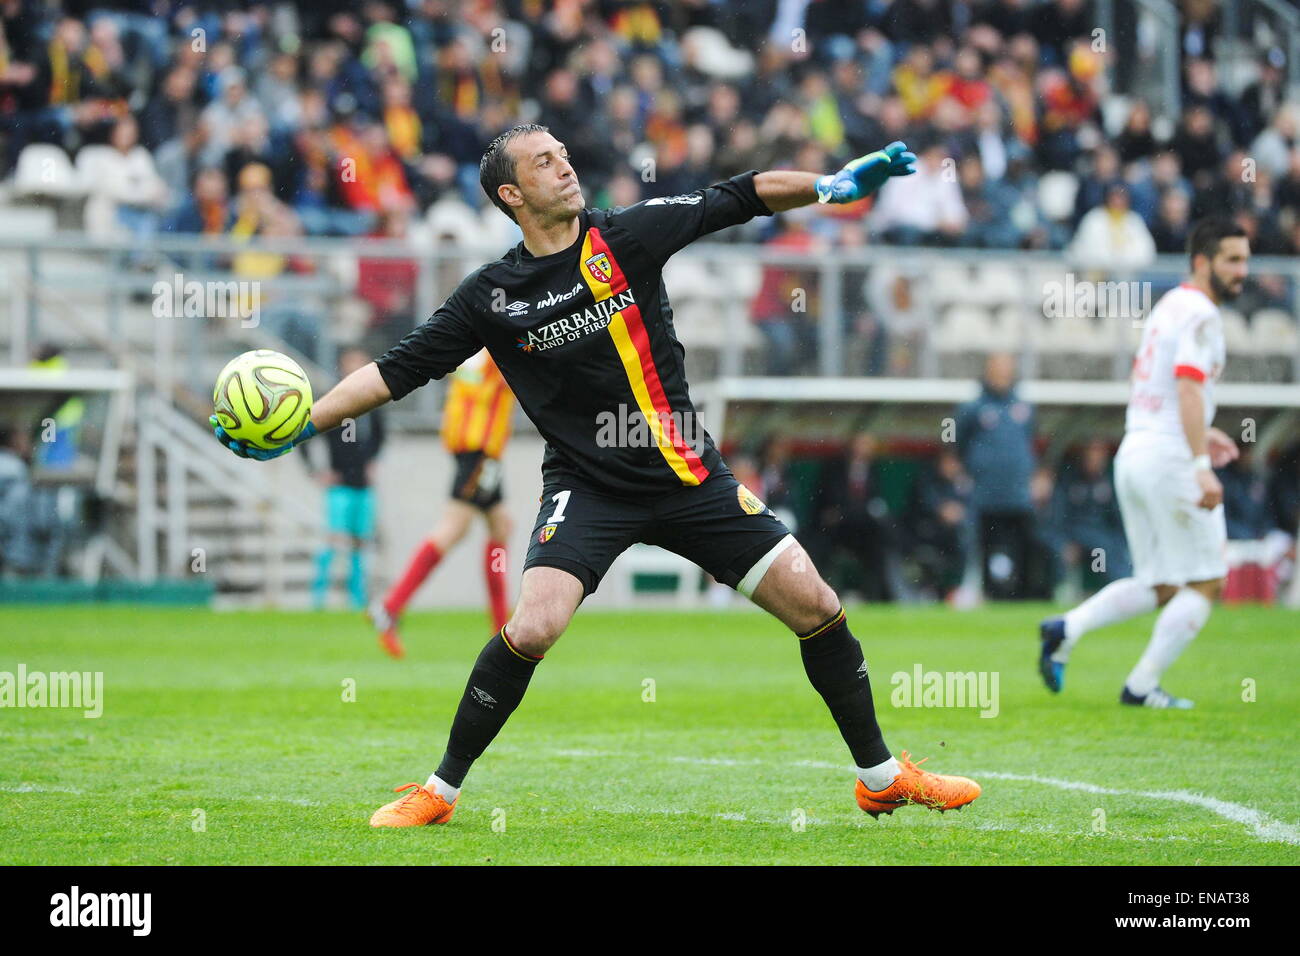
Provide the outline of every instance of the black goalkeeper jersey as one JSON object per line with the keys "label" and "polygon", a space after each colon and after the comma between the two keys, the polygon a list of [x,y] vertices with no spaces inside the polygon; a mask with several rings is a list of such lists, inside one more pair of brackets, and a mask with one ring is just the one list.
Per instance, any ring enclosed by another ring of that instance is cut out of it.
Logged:
{"label": "black goalkeeper jersey", "polygon": [[581,211],[577,242],[561,252],[535,258],[521,244],[466,277],[434,315],[376,361],[394,400],[451,371],[486,346],[525,411],[547,442],[542,473],[547,484],[576,480],[622,494],[700,484],[721,462],[716,446],[699,423],[684,373],[684,350],[676,337],[661,270],[671,255],[699,237],[771,212],[757,196],[751,171],[689,194],[647,200],[627,208]]}

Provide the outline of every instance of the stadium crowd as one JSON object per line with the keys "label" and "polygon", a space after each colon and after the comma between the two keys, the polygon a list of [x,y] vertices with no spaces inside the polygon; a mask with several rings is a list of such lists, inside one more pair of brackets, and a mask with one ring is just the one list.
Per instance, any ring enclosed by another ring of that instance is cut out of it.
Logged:
{"label": "stadium crowd", "polygon": [[[1180,3],[1181,115],[1161,116],[1143,99],[1117,100],[1107,84],[1131,80],[1136,29],[1117,29],[1114,48],[1098,51],[1091,0],[686,0],[672,4],[629,0],[432,0],[295,3],[0,0],[0,176],[20,175],[25,150],[45,143],[94,169],[83,220],[89,233],[146,239],[160,232],[247,237],[440,235],[447,229],[516,241],[516,228],[489,207],[478,183],[478,160],[491,137],[518,121],[546,123],[567,143],[591,206],[612,206],[677,194],[754,167],[827,170],[900,138],[920,155],[918,175],[891,182],[874,201],[758,220],[731,232],[793,252],[883,243],[1068,251],[1100,266],[1140,267],[1158,252],[1181,252],[1190,222],[1207,210],[1230,210],[1247,226],[1256,253],[1300,255],[1300,106],[1287,98],[1285,55],[1264,50],[1255,79],[1238,94],[1227,92],[1213,60],[1220,29],[1216,0]],[[825,545],[881,571],[878,598],[898,596],[900,560],[913,561],[922,586],[943,594],[955,587],[973,547],[1010,552],[1014,571],[992,585],[1011,594],[1042,592],[1060,578],[1059,564],[1024,557],[1045,552],[1074,562],[1097,546],[1114,555],[1106,574],[1122,572],[1122,539],[1108,476],[1108,447],[1094,442],[1059,469],[1041,466],[1032,443],[1008,428],[1007,442],[1023,441],[1014,501],[1000,501],[994,542],[972,530],[971,513],[982,499],[978,444],[940,452],[899,503],[884,507],[873,493],[877,441],[861,435],[823,476],[804,521],[823,529]],[[906,281],[875,271],[844,284],[854,371],[871,374],[891,368],[874,315],[889,313],[895,347],[915,306]],[[816,295],[815,277],[769,268],[750,311],[768,344],[769,373],[809,368],[811,325],[790,321],[788,288],[801,283]],[[1252,534],[1297,526],[1295,449],[1265,478],[1240,463],[1230,522]],[[411,327],[415,264],[361,256],[356,290],[375,327]],[[753,463],[755,490],[779,507],[790,443],[777,439]],[[291,256],[249,252],[232,263],[240,275],[265,276],[313,268]],[[24,494],[21,442],[9,435],[0,455],[11,503]],[[1078,186],[1066,215],[1043,206],[1041,182],[1063,172]],[[1125,104],[1118,130],[1103,122],[1114,103]],[[1047,566],[1046,584],[1015,577]],[[292,303],[281,333],[295,343]],[[295,340],[310,354],[313,331]]]}
{"label": "stadium crowd", "polygon": [[[53,143],[73,154],[90,145],[109,145],[95,184],[100,211],[87,226],[144,237],[159,229],[241,235],[402,233],[403,223],[447,196],[482,210],[477,164],[487,140],[516,121],[540,120],[566,140],[593,205],[613,205],[678,193],[749,168],[829,169],[897,138],[920,155],[919,174],[890,184],[871,209],[849,208],[810,220],[809,230],[824,242],[850,241],[841,225],[853,221],[884,241],[1007,248],[1106,248],[1117,261],[1140,262],[1156,251],[1180,251],[1189,221],[1206,209],[1232,209],[1248,223],[1256,253],[1300,253],[1300,169],[1296,104],[1286,100],[1284,55],[1267,50],[1256,80],[1235,97],[1225,93],[1212,58],[1219,25],[1214,0],[1184,0],[1182,115],[1160,118],[1144,100],[1133,100],[1117,136],[1103,132],[1108,56],[1120,78],[1131,69],[1135,31],[1116,29],[1116,49],[1098,53],[1090,0],[810,0],[647,2],[643,0],[445,0],[291,3],[4,1],[0,6],[0,132],[5,175],[30,143]],[[1039,208],[1037,182],[1052,170],[1073,172],[1079,184],[1072,214],[1060,221]]]}

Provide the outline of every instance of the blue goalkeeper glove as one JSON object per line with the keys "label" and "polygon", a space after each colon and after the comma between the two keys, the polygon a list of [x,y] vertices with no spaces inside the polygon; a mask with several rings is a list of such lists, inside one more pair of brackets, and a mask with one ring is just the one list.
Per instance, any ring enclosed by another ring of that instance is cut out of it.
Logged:
{"label": "blue goalkeeper glove", "polygon": [[216,438],[236,455],[242,458],[264,461],[280,457],[318,433],[314,424],[310,420],[291,442],[273,449],[264,449],[253,446],[244,441],[232,438],[219,423],[218,418],[214,415],[209,417],[208,422],[213,427]]}
{"label": "blue goalkeeper glove", "polygon": [[853,160],[837,173],[822,176],[815,185],[819,203],[843,204],[853,202],[869,196],[882,186],[889,177],[910,175],[916,172],[914,164],[918,158],[900,141],[895,141],[883,149]]}

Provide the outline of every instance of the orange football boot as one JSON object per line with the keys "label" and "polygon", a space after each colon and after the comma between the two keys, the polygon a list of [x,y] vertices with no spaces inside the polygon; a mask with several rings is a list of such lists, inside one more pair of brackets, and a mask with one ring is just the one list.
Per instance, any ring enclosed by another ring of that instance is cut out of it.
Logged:
{"label": "orange football boot", "polygon": [[417,783],[409,783],[394,789],[399,793],[410,791],[400,798],[381,807],[370,818],[371,827],[404,827],[446,823],[452,818],[458,798],[449,804],[436,792]]}
{"label": "orange football boot", "polygon": [[379,643],[382,649],[393,658],[400,659],[404,656],[404,649],[397,632],[395,628],[390,628],[380,633],[379,638]]}
{"label": "orange football boot", "polygon": [[367,610],[367,615],[376,629],[380,647],[393,658],[400,659],[404,656],[404,649],[397,631],[397,620],[387,609],[381,601],[375,600]]}
{"label": "orange football boot", "polygon": [[890,814],[896,809],[907,804],[918,804],[941,812],[960,808],[976,799],[981,793],[981,785],[965,777],[934,774],[920,769],[918,765],[910,760],[908,751],[903,750],[899,759],[900,772],[891,785],[883,791],[871,791],[859,778],[855,793],[859,807],[876,819],[881,813]]}

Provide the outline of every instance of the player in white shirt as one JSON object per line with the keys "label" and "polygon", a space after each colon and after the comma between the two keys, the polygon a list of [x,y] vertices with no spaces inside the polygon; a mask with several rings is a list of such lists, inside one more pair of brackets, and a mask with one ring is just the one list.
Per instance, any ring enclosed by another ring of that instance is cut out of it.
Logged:
{"label": "player in white shirt", "polygon": [[1205,625],[1226,574],[1223,488],[1211,468],[1225,465],[1240,454],[1233,440],[1210,424],[1215,415],[1214,387],[1226,360],[1219,305],[1238,297],[1248,273],[1249,245],[1245,231],[1229,219],[1209,218],[1195,224],[1189,239],[1191,278],[1159,299],[1148,317],[1134,363],[1125,434],[1115,459],[1115,485],[1134,568],[1133,576],[1113,582],[1063,616],[1046,619],[1040,626],[1039,670],[1049,690],[1059,693],[1070,653],[1083,633],[1161,608],[1145,652],[1126,680],[1120,703],[1160,708],[1190,709],[1193,702],[1167,694],[1160,686],[1161,677]]}

